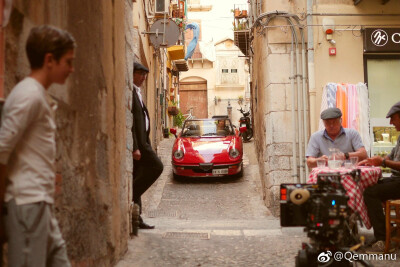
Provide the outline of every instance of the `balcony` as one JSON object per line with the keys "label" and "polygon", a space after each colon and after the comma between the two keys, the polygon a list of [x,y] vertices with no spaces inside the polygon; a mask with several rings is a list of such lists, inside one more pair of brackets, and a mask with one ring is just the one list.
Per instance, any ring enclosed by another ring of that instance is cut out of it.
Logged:
{"label": "balcony", "polygon": [[245,56],[249,56],[250,44],[250,30],[248,29],[244,29],[246,30],[235,30],[234,33],[234,42],[235,44]]}
{"label": "balcony", "polygon": [[186,60],[182,59],[180,60],[175,60],[174,63],[178,71],[187,71],[189,70],[188,65]]}
{"label": "balcony", "polygon": [[231,10],[234,16],[234,23],[233,21],[234,29],[234,42],[235,44],[241,51],[245,56],[249,56],[250,40],[250,34],[248,16],[247,5],[234,5],[234,9]]}
{"label": "balcony", "polygon": [[231,10],[233,14],[233,33],[235,45],[240,49],[245,56],[249,56],[250,42],[250,36],[249,23],[247,14],[247,5],[234,5],[234,8]]}

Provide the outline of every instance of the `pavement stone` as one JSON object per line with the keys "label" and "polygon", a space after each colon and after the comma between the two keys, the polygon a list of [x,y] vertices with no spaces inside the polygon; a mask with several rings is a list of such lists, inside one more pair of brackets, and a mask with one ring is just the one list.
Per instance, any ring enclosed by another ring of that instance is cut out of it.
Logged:
{"label": "pavement stone", "polygon": [[[171,150],[174,138],[162,140],[157,150],[159,156],[164,164],[164,170],[158,181],[142,196],[143,208],[143,217],[146,222],[157,227],[152,230],[139,230],[139,235],[128,242],[128,250],[123,259],[116,264],[116,267],[191,266],[294,266],[296,253],[301,247],[301,243],[309,241],[301,227],[292,227],[284,228],[280,227],[279,218],[273,217],[262,201],[261,180],[259,176],[257,160],[253,142],[245,143],[244,152],[244,177],[240,179],[188,180],[182,182],[174,181],[172,177],[171,160]],[[373,261],[374,266],[400,266],[400,254],[396,252],[397,261]],[[362,227],[360,231],[370,242],[373,237],[373,232]]]}

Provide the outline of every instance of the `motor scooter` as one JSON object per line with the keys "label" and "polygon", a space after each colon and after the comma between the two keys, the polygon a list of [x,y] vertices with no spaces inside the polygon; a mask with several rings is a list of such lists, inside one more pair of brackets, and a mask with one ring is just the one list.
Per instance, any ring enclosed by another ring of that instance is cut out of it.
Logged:
{"label": "motor scooter", "polygon": [[242,113],[243,117],[241,117],[239,121],[239,125],[240,133],[244,141],[249,141],[253,136],[253,130],[251,125],[250,114],[250,110],[246,112],[240,107],[241,108],[237,110],[240,111]]}

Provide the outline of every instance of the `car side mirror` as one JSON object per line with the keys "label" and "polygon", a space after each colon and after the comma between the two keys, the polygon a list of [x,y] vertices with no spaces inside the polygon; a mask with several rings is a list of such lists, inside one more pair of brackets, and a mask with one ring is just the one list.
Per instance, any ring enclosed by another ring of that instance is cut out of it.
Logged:
{"label": "car side mirror", "polygon": [[240,126],[239,130],[242,134],[243,133],[247,131],[247,127],[245,126],[241,127]]}
{"label": "car side mirror", "polygon": [[176,139],[177,137],[176,133],[177,133],[176,129],[172,128],[170,128],[170,133],[174,135],[175,137]]}

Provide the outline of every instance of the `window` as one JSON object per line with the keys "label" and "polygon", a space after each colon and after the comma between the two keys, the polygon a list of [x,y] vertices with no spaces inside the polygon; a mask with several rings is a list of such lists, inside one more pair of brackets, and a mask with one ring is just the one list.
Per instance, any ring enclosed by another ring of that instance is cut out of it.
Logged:
{"label": "window", "polygon": [[[398,137],[398,132],[389,124],[390,120],[385,117],[389,109],[400,97],[400,92],[398,88],[400,84],[400,77],[398,74],[400,71],[400,58],[395,56],[369,56],[366,60],[366,67],[367,80],[370,104],[370,132],[371,148],[370,146],[371,155],[376,155],[383,156],[389,153],[391,149],[395,146],[395,142]],[[391,174],[383,173],[384,177]]]}
{"label": "window", "polygon": [[222,69],[222,73],[229,73],[229,69]]}
{"label": "window", "polygon": [[231,73],[237,73],[237,69],[231,69]]}

